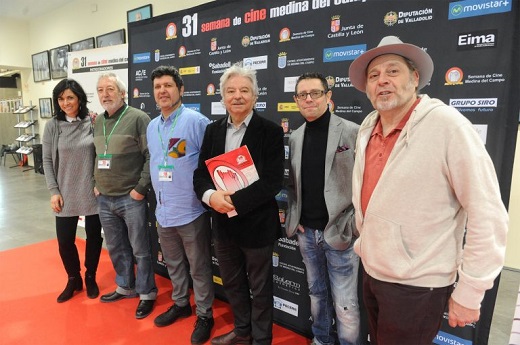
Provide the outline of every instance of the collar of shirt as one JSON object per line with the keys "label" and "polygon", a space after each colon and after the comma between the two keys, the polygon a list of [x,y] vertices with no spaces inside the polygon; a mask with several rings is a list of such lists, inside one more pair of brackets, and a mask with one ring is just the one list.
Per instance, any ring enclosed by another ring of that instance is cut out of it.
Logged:
{"label": "collar of shirt", "polygon": [[[418,97],[417,99],[400,122],[393,130],[388,133],[387,137],[393,134],[394,133],[402,131],[402,130],[408,121],[413,111],[422,98]],[[377,135],[381,135],[379,136],[384,137],[383,134],[383,130],[381,120],[381,118],[379,117],[375,127],[371,135],[372,136]]]}
{"label": "collar of shirt", "polygon": [[70,117],[66,115],[65,117],[67,122],[73,122],[78,121],[80,120],[76,117]]}
{"label": "collar of shirt", "polygon": [[[244,127],[247,128],[251,120],[253,113],[253,111],[250,111],[252,112],[248,114],[242,123],[239,128]],[[227,121],[227,129],[232,128],[239,129],[237,128],[235,128],[232,122],[231,116],[228,116]]]}

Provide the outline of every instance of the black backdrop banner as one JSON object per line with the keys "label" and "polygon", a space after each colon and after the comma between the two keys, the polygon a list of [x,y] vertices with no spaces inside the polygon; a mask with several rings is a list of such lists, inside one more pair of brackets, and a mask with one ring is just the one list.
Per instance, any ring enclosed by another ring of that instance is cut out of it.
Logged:
{"label": "black backdrop banner", "polygon": [[[483,140],[496,168],[504,203],[508,207],[519,113],[519,44],[520,25],[518,1],[499,0],[435,1],[318,0],[304,1],[219,1],[137,22],[128,23],[129,61],[129,103],[155,117],[159,114],[153,96],[152,83],[149,76],[152,70],[159,65],[175,65],[185,81],[183,104],[197,110],[214,120],[226,115],[220,96],[219,79],[224,70],[238,61],[257,71],[260,93],[256,108],[260,114],[283,126],[287,137],[304,122],[292,98],[297,77],[305,72],[318,71],[325,75],[333,92],[330,107],[337,115],[358,123],[371,111],[372,107],[365,95],[353,88],[348,77],[349,64],[363,52],[376,46],[383,36],[395,35],[405,42],[420,46],[430,54],[436,66],[430,84],[421,91],[457,108],[471,121]],[[304,268],[296,240],[283,237],[277,244],[273,253],[275,293],[275,321],[300,333],[310,336],[310,306]],[[446,323],[447,314],[434,344],[487,344],[498,283],[497,279],[494,288],[487,293],[483,303],[481,322],[454,330]],[[157,257],[157,271],[167,277],[156,235],[152,230],[155,237],[154,250]],[[282,190],[278,196],[280,207],[280,221],[284,225],[287,194]],[[218,270],[218,261],[213,257],[217,295],[224,297]],[[367,340],[366,323],[363,319],[363,339]],[[156,228],[152,211],[149,227]]]}

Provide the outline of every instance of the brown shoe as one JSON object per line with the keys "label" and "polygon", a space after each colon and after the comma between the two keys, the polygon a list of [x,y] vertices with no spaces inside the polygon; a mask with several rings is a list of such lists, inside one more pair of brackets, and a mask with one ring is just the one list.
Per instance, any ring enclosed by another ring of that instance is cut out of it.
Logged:
{"label": "brown shoe", "polygon": [[250,335],[242,336],[237,335],[234,331],[230,332],[216,337],[211,340],[211,345],[251,345],[252,343],[252,339]]}

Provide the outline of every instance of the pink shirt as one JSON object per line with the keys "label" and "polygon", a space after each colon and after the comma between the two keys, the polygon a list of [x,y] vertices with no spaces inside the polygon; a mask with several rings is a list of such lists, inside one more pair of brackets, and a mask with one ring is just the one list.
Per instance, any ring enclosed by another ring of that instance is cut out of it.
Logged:
{"label": "pink shirt", "polygon": [[366,149],[365,162],[365,166],[363,178],[363,183],[361,193],[361,205],[363,214],[365,214],[366,210],[372,194],[377,184],[391,152],[403,128],[406,124],[410,117],[412,112],[421,99],[418,98],[398,125],[385,137],[383,135],[383,130],[380,117],[373,130]]}

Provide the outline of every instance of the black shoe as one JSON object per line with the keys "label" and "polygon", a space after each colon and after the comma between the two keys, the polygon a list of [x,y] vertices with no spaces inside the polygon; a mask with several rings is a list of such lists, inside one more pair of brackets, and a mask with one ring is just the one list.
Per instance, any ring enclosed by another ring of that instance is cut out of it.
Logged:
{"label": "black shoe", "polygon": [[87,293],[88,298],[93,299],[98,297],[99,295],[99,290],[98,286],[96,282],[96,276],[91,274],[87,274],[86,276],[85,274],[85,282]]}
{"label": "black shoe", "polygon": [[139,296],[136,294],[124,295],[115,291],[108,294],[102,295],[100,299],[100,301],[104,303],[108,303],[118,301],[125,298],[133,298]]}
{"label": "black shoe", "polygon": [[57,302],[60,303],[64,302],[72,298],[74,294],[74,291],[82,291],[83,287],[83,282],[81,276],[77,275],[79,276],[73,277],[69,277],[68,280],[67,284],[65,288],[61,294],[57,297]]}
{"label": "black shoe", "polygon": [[183,317],[188,317],[192,314],[192,310],[191,305],[183,306],[185,307],[180,307],[175,304],[171,307],[169,309],[155,318],[154,323],[157,327],[162,327],[170,325],[175,322],[178,318]]}
{"label": "black shoe", "polygon": [[135,315],[136,319],[140,319],[144,318],[149,315],[152,311],[154,306],[155,300],[141,300],[138,305]]}
{"label": "black shoe", "polygon": [[195,328],[191,336],[191,344],[195,345],[199,345],[205,343],[210,337],[211,331],[214,325],[214,318],[197,317],[197,320],[195,324]]}

